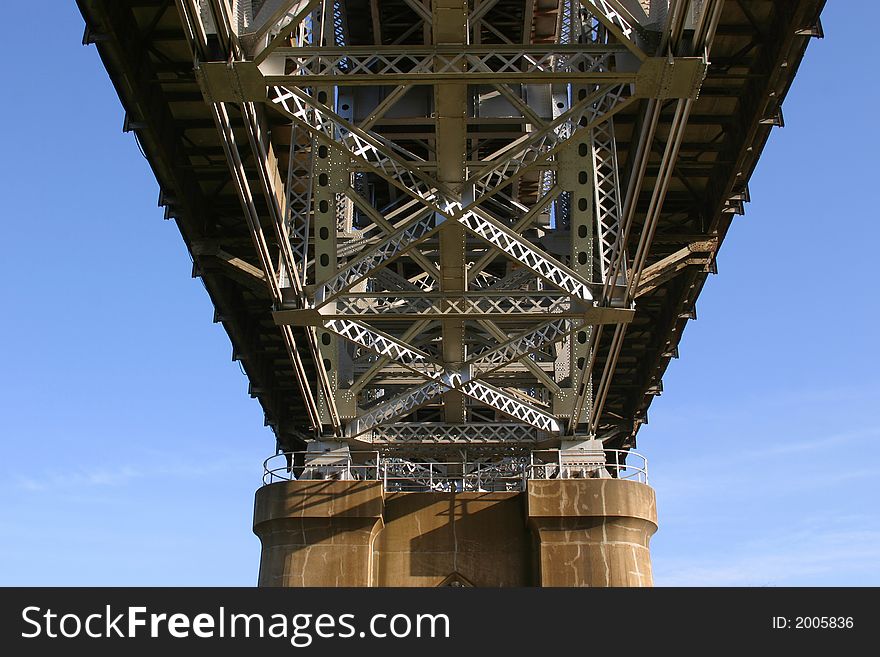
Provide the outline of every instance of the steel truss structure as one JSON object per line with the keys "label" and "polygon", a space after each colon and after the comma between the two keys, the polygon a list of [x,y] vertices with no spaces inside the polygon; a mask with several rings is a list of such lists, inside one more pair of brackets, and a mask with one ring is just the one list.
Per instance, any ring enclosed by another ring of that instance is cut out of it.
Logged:
{"label": "steel truss structure", "polygon": [[[404,465],[407,453],[471,446],[510,459],[510,451],[597,437],[612,448],[630,448],[667,361],[677,352],[678,319],[693,315],[693,302],[726,230],[703,198],[717,197],[725,222],[748,199],[744,181],[717,182],[701,170],[722,171],[727,154],[708,130],[713,117],[691,117],[702,93],[735,98],[739,92],[712,78],[712,65],[748,81],[757,62],[740,63],[733,45],[721,44],[723,55],[716,57],[718,33],[733,44],[755,25],[804,30],[815,22],[822,2],[803,0],[788,14],[749,0],[180,0],[133,0],[120,3],[80,0],[86,14],[109,24],[147,23],[187,47],[186,65],[179,64],[181,49],[155,52],[150,63],[163,90],[179,82],[179,103],[191,103],[174,120],[182,127],[200,197],[210,197],[210,180],[234,191],[238,207],[219,210],[241,229],[233,240],[220,229],[193,240],[183,227],[198,272],[216,266],[261,302],[259,320],[230,332],[241,353],[263,350],[260,369],[247,363],[253,394],[273,409],[294,396],[303,413],[266,413],[283,450],[299,449],[304,439],[347,442],[355,449],[391,449]],[[788,63],[805,48],[793,36],[766,57]],[[656,351],[649,369],[636,354]],[[745,149],[750,135],[737,135],[733,147]],[[197,107],[209,108],[210,124],[197,117]]]}
{"label": "steel truss structure", "polygon": [[[560,438],[578,433],[594,366],[594,327],[610,323],[618,332],[632,317],[632,299],[624,265],[620,177],[613,124],[615,113],[640,98],[677,98],[681,106],[696,97],[705,68],[712,27],[697,48],[681,53],[671,18],[658,36],[662,48],[650,53],[636,38],[633,19],[617,2],[560,0],[553,43],[475,44],[475,19],[483,30],[491,24],[489,11],[451,0],[409,3],[422,23],[423,44],[350,44],[346,16],[358,2],[283,2],[267,17],[265,3],[241,0],[229,5],[184,0],[180,3],[198,33],[226,34],[225,60],[212,64],[193,39],[196,70],[206,101],[212,104],[245,210],[255,192],[240,173],[233,134],[223,116],[227,104],[239,103],[247,120],[244,127],[262,171],[272,166],[265,151],[256,105],[279,112],[290,121],[289,170],[260,173],[261,192],[269,198],[282,261],[277,274],[267,253],[262,269],[275,290],[277,324],[306,326],[310,346],[318,352],[319,418],[312,428],[323,435],[365,442],[390,434],[431,442],[444,418],[446,442],[469,441],[457,427],[484,417],[494,422],[478,426],[511,426],[487,433],[502,443],[519,433],[526,441],[536,430]],[[504,139],[481,140],[468,121],[520,116]],[[374,122],[394,109],[419,136],[377,130]],[[425,381],[408,387],[379,381],[384,369],[399,366]],[[534,274],[501,291],[479,288],[477,281],[505,279],[523,269]],[[566,229],[572,246],[557,257],[539,241]],[[534,380],[515,386],[495,374],[521,363]],[[353,372],[357,362],[370,364],[357,383],[337,374],[343,364]],[[548,194],[524,195],[524,181],[537,175]],[[710,23],[721,2],[707,2],[699,19]],[[481,96],[486,86],[502,90],[492,105]],[[586,409],[587,429],[595,435],[595,408]],[[543,108],[529,101],[543,93],[552,102]],[[358,221],[346,230],[346,203]],[[368,116],[373,128],[357,126],[356,116]],[[399,279],[389,285],[388,270]],[[365,84],[372,94],[357,92]]]}

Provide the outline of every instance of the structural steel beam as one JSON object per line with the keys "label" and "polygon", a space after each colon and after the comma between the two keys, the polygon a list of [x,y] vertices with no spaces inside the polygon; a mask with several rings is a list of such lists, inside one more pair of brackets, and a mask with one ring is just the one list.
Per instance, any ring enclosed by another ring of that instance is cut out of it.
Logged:
{"label": "structural steel beam", "polygon": [[509,83],[544,83],[554,81],[589,83],[637,83],[639,72],[595,71],[598,66],[625,51],[621,48],[601,47],[591,51],[576,47],[554,46],[547,47],[467,46],[463,43],[458,47],[446,44],[429,47],[395,47],[303,48],[277,49],[260,67],[266,86],[280,86],[343,83],[347,85],[430,84],[453,82],[468,85],[496,82],[500,76]]}
{"label": "structural steel beam", "polygon": [[360,438],[375,445],[420,445],[424,444],[477,445],[517,445],[522,444],[531,445],[537,443],[543,434],[531,426],[509,422],[501,423],[481,423],[453,424],[437,422],[412,422],[386,426],[379,426]]}
{"label": "structural steel beam", "polygon": [[281,309],[273,313],[276,323],[303,326],[318,325],[331,319],[350,318],[371,322],[386,321],[451,318],[461,320],[486,320],[508,324],[520,324],[548,317],[579,319],[591,324],[617,323],[626,321],[632,314],[633,310],[607,307],[588,306],[572,301],[570,296],[559,293],[536,293],[524,291],[488,291],[481,293],[467,293],[459,296],[433,292],[397,292],[392,294],[356,293],[344,295],[317,309]]}

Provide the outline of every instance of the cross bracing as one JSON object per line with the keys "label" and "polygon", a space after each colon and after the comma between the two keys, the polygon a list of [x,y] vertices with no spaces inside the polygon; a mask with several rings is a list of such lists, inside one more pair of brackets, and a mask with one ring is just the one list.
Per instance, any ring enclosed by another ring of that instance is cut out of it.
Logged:
{"label": "cross bracing", "polygon": [[573,0],[366,0],[360,1],[80,0],[87,23],[159,180],[168,216],[175,218],[224,326],[281,446],[292,448],[305,436],[368,442],[381,435],[396,445],[510,442],[512,436],[553,442],[574,435],[595,435],[614,448],[630,446],[661,380],[732,219],[748,197],[746,184],[815,25],[822,2]]}

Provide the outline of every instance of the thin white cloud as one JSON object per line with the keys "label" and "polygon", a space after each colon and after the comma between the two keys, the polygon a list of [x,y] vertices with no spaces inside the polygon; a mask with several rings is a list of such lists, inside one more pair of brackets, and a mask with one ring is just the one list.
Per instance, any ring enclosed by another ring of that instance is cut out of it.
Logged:
{"label": "thin white cloud", "polygon": [[129,465],[64,470],[60,469],[49,469],[35,475],[15,477],[16,488],[29,492],[36,492],[91,488],[124,486],[135,480],[171,478],[177,479],[202,478],[228,473],[253,471],[256,477],[260,474],[249,459],[224,458],[212,461],[203,461],[145,464],[137,467]]}
{"label": "thin white cloud", "polygon": [[[790,440],[760,447],[756,449],[720,450],[717,443],[706,447],[704,452],[693,450],[688,458],[669,462],[657,458],[653,470],[655,474],[661,473],[666,469],[673,469],[676,477],[681,477],[680,473],[707,471],[715,475],[726,472],[735,472],[739,466],[741,472],[755,472],[751,468],[760,467],[761,472],[768,466],[768,459],[776,458],[780,467],[785,464],[783,457],[793,457],[800,453],[824,450],[829,450],[829,459],[833,450],[856,442],[869,443],[880,438],[880,427],[836,433],[825,436],[812,436],[799,440]],[[836,463],[833,467],[839,467],[841,463]]]}
{"label": "thin white cloud", "polygon": [[750,502],[769,504],[773,500],[789,499],[794,495],[819,490],[835,491],[835,495],[843,495],[843,485],[866,480],[880,480],[880,467],[853,468],[841,461],[835,465],[837,471],[819,462],[803,468],[793,469],[784,476],[768,475],[766,470],[748,471],[735,468],[725,471],[719,466],[718,471],[667,478],[654,476],[651,482],[657,493],[661,520],[665,517],[664,512],[667,508],[678,509],[680,513],[692,513],[691,504],[685,503],[683,508],[682,499],[698,500],[700,505],[717,506],[719,498],[723,500],[720,504],[727,504],[724,491],[738,491],[740,503]]}
{"label": "thin white cloud", "polygon": [[659,586],[743,586],[808,585],[812,582],[838,582],[840,573],[864,572],[864,579],[856,583],[875,586],[880,582],[880,530],[841,529],[822,533],[813,529],[796,531],[761,542],[746,542],[717,553],[711,558],[654,560],[655,584]]}
{"label": "thin white cloud", "polygon": [[[679,399],[673,392],[669,398],[660,397],[652,406],[655,414],[662,417],[662,422],[656,423],[658,433],[664,433],[679,425],[687,427],[702,426],[713,423],[718,426],[736,426],[762,418],[769,419],[778,418],[780,410],[790,417],[806,417],[832,405],[840,407],[853,407],[867,410],[873,408],[876,399],[880,392],[880,383],[864,381],[852,386],[843,385],[832,388],[813,388],[762,390],[758,393],[747,391],[735,396]],[[648,429],[644,433],[653,435],[654,430]],[[672,391],[674,384],[669,384]]]}

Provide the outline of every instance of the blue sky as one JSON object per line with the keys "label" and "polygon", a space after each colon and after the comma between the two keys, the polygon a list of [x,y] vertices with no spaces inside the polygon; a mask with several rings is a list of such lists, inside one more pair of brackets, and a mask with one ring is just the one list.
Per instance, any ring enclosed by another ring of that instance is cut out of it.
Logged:
{"label": "blue sky", "polygon": [[[253,494],[274,444],[220,325],[211,324],[212,308],[173,222],[162,221],[156,182],[130,135],[121,133],[123,113],[94,48],[81,47],[82,21],[72,0],[38,12],[20,3],[7,8],[7,21],[20,27],[6,37],[11,55],[2,61],[6,103],[0,104],[5,242],[0,268],[1,342],[5,347],[0,395],[0,585],[254,585],[260,548],[250,529]],[[751,183],[752,202],[733,226],[718,258],[720,274],[708,281],[675,360],[639,437],[639,451],[648,456],[659,505],[660,529],[651,544],[657,585],[880,585],[880,514],[877,503],[880,377],[875,333],[880,316],[873,251],[880,238],[875,198],[879,138],[874,119],[880,96],[865,70],[880,11],[876,3],[831,2],[823,17],[827,39],[813,42],[784,108],[787,127],[775,130]],[[52,34],[52,48],[33,48],[34,34]]]}

